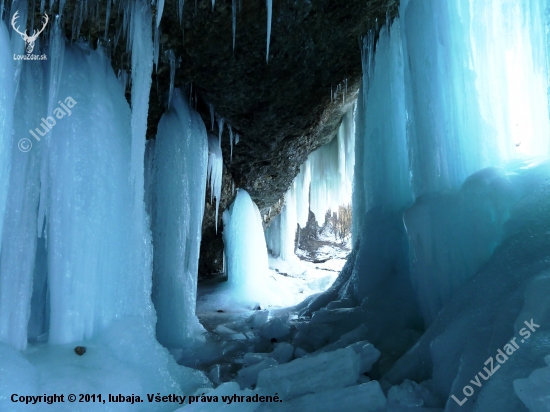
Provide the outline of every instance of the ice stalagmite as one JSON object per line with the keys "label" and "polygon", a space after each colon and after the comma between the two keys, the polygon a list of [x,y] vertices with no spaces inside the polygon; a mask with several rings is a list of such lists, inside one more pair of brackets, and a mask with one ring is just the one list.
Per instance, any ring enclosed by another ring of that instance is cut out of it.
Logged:
{"label": "ice stalagmite", "polygon": [[238,188],[235,200],[229,209],[224,212],[223,217],[224,226],[223,233],[225,255],[227,260],[228,290],[229,299],[249,305],[273,303],[276,299],[271,289],[267,286],[269,281],[268,272],[268,255],[262,226],[262,222],[259,210],[246,191]]}
{"label": "ice stalagmite", "polygon": [[198,263],[205,193],[208,156],[208,143],[206,129],[199,115],[188,104],[178,88],[174,93],[173,105],[160,121],[155,146],[155,161],[156,167],[155,184],[156,192],[154,208],[154,288],[153,299],[157,312],[157,337],[161,343],[167,346],[183,346],[188,342],[196,338],[203,329],[195,315]]}

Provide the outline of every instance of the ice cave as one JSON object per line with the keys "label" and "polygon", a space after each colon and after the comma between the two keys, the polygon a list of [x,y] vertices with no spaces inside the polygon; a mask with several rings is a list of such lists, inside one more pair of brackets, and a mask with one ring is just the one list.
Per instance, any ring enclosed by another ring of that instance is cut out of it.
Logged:
{"label": "ice cave", "polygon": [[205,411],[272,412],[550,412],[550,0],[194,0],[0,0],[0,412],[55,411],[140,412]]}

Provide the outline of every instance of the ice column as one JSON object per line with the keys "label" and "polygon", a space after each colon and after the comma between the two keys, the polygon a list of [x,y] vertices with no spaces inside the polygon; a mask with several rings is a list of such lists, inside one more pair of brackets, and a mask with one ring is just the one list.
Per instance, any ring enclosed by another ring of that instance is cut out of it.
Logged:
{"label": "ice column", "polygon": [[[134,223],[131,239],[133,246],[130,260],[133,264],[133,272],[140,292],[143,296],[134,298],[145,302],[150,299],[151,291],[152,255],[151,236],[144,201],[144,159],[151,78],[153,65],[152,18],[149,2],[145,0],[138,0],[132,4],[132,17],[130,23],[130,34],[132,49],[132,91],[131,103],[132,107],[131,122],[132,149],[131,154],[131,181],[133,185],[133,194],[132,211]],[[142,307],[142,315],[147,316],[152,316],[154,312],[151,304]]]}
{"label": "ice column", "polygon": [[355,190],[353,202],[354,214],[354,229],[360,228],[364,214],[373,207],[382,207],[392,211],[397,210],[413,202],[409,179],[408,149],[407,145],[403,48],[400,31],[400,21],[395,21],[390,31],[386,25],[382,28],[377,46],[376,61],[374,69],[368,64],[373,45],[368,36],[364,40],[362,54],[363,61],[364,79],[358,99],[356,122],[356,159]]}
{"label": "ice column", "polygon": [[154,288],[153,299],[157,312],[157,337],[161,343],[167,346],[181,346],[204,330],[195,315],[199,253],[206,186],[208,155],[208,145],[206,129],[199,115],[190,107],[178,88],[174,92],[173,106],[160,120],[155,146],[155,162],[156,166],[155,185],[156,189],[154,231]]}
{"label": "ice column", "polygon": [[9,35],[4,22],[0,21],[0,82],[3,86],[0,90],[0,246],[2,242],[2,232],[4,211],[6,206],[9,177],[12,133],[13,111],[15,87],[13,82],[14,76],[14,68]]}
{"label": "ice column", "polygon": [[[82,46],[66,48],[63,69],[63,75],[59,91],[60,100],[49,123],[56,122],[51,131],[49,163],[49,178],[51,182],[48,201],[47,230],[48,271],[51,308],[51,317],[49,341],[56,344],[71,342],[88,338],[117,318],[129,315],[150,315],[150,271],[145,278],[146,264],[133,255],[146,255],[144,242],[135,242],[136,233],[147,233],[145,219],[136,221],[134,187],[131,179],[132,143],[129,119],[131,114],[122,89],[102,51],[81,50]],[[152,326],[150,317],[143,322]],[[142,196],[140,204],[145,216]],[[143,171],[143,156],[140,161]]]}
{"label": "ice column", "polygon": [[[7,207],[0,207],[1,216],[0,223],[1,254],[0,267],[0,342],[6,343],[20,350],[26,349],[27,341],[27,325],[30,314],[30,303],[36,244],[36,213],[38,202],[40,147],[29,133],[29,129],[36,127],[36,120],[43,116],[46,111],[42,73],[39,67],[28,65],[23,67],[15,110],[17,114],[13,126],[14,132],[12,137],[12,121],[11,116],[14,108],[11,94],[13,90],[11,56],[0,64],[0,82],[4,85],[0,94],[0,150],[1,162],[0,193],[1,205],[5,204],[7,194]],[[5,48],[5,28],[0,20],[0,48],[9,54],[10,47]],[[4,174],[10,163],[11,154],[11,169],[8,176]],[[3,130],[3,124],[10,129]]]}

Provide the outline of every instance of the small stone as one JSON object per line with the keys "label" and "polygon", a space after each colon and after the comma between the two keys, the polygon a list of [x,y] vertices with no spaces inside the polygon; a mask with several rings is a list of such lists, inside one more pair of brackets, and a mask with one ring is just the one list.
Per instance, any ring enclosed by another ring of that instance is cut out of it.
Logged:
{"label": "small stone", "polygon": [[224,313],[224,311],[220,309],[216,311],[219,313]]}
{"label": "small stone", "polygon": [[82,346],[76,346],[74,350],[77,355],[81,356],[86,352],[86,348]]}

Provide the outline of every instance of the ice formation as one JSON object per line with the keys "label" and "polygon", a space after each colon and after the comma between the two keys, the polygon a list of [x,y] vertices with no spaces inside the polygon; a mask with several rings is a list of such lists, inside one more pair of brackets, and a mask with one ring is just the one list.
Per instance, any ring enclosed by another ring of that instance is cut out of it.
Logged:
{"label": "ice formation", "polygon": [[204,330],[195,315],[199,252],[204,204],[208,158],[208,143],[206,129],[198,114],[188,104],[178,88],[174,93],[173,105],[160,121],[155,146],[155,175],[154,184],[156,192],[153,215],[154,251],[154,285],[153,300],[157,314],[157,339],[167,347],[182,346],[196,338],[198,334]]}
{"label": "ice formation", "polygon": [[267,32],[266,53],[266,63],[269,62],[269,58],[270,42],[271,36],[272,14],[272,0],[266,0],[267,14]]}
{"label": "ice formation", "polygon": [[[312,325],[303,329],[301,346],[334,332],[313,322],[346,319],[347,329],[364,321],[369,326],[365,336],[381,353],[379,371],[383,388],[391,389],[390,410],[406,407],[436,407],[451,411],[517,411],[525,404],[532,410],[543,410],[546,370],[541,360],[548,354],[548,307],[545,294],[548,289],[546,251],[547,203],[549,164],[525,156],[548,156],[547,51],[543,1],[511,2],[505,9],[499,1],[448,2],[411,0],[401,2],[399,18],[382,28],[375,47],[373,33],[365,38],[363,48],[363,81],[356,109],[356,158],[353,199],[355,247],[340,275],[329,290],[306,303],[302,315],[312,315]],[[482,369],[499,351],[506,351],[508,358],[493,377]],[[533,319],[541,325],[528,340],[520,330]],[[422,388],[400,386],[406,378],[422,384]],[[517,355],[509,344],[514,338],[523,345]],[[346,301],[342,309],[332,307],[334,301]],[[509,390],[514,379],[516,394]]]}
{"label": "ice formation", "polygon": [[[9,371],[11,378],[0,382],[0,410],[24,410],[8,400],[14,391],[72,393],[101,393],[105,396],[115,390],[144,395],[150,391],[177,392],[192,391],[209,385],[203,374],[178,366],[168,352],[157,343],[154,331],[155,316],[151,298],[152,259],[148,215],[145,208],[144,173],[145,131],[153,56],[151,39],[145,34],[152,31],[148,2],[135,2],[131,23],[133,60],[132,81],[132,110],[103,50],[94,50],[82,43],[67,45],[60,35],[58,20],[53,21],[47,48],[41,49],[50,56],[46,64],[24,64],[14,68],[12,53],[18,51],[9,44],[5,23],[0,20],[0,74],[3,84],[0,94],[0,154],[1,174],[0,201],[9,203],[2,217],[2,250],[0,264],[0,352],[2,377]],[[80,363],[73,351],[76,344],[84,344],[89,349]],[[205,183],[206,158],[203,154],[203,188]],[[59,406],[60,411],[74,409],[68,404]],[[39,140],[28,131],[41,131]]]}
{"label": "ice formation", "polygon": [[303,228],[307,224],[310,209],[315,215],[317,221],[321,226],[325,221],[325,214],[330,210],[337,212],[340,205],[345,205],[351,203],[354,166],[354,121],[352,108],[343,116],[342,121],[336,136],[330,143],[318,149],[312,153],[300,168],[300,171],[285,194],[283,209],[266,230],[266,242],[272,255],[289,261],[295,259],[294,249],[296,233],[298,224]]}
{"label": "ice formation", "polygon": [[211,134],[208,134],[208,150],[209,152],[207,169],[208,171],[208,180],[210,184],[210,200],[212,203],[214,196],[216,199],[215,227],[217,232],[218,214],[221,195],[223,172],[223,160],[220,142],[218,138]]}
{"label": "ice formation", "polygon": [[237,194],[234,203],[223,213],[223,234],[225,254],[227,261],[227,270],[229,295],[231,299],[249,306],[274,304],[279,301],[274,291],[268,287],[268,255],[259,210],[246,191],[242,189],[237,189]]}

